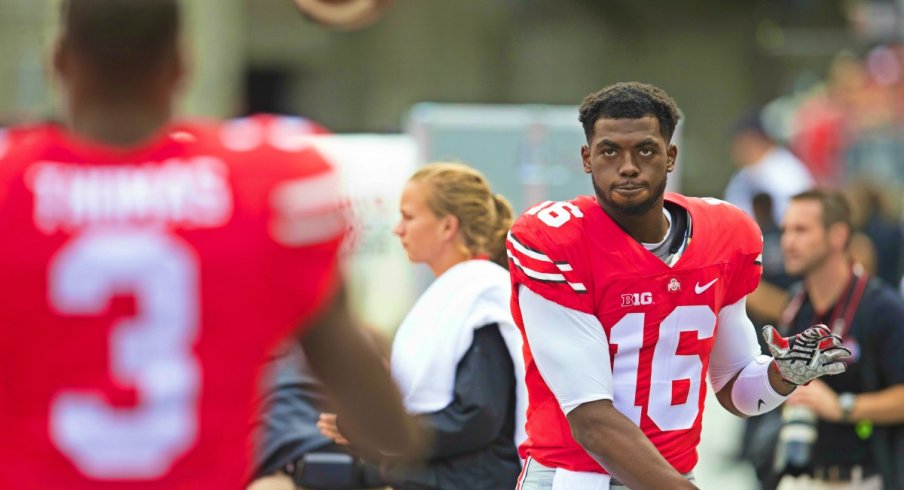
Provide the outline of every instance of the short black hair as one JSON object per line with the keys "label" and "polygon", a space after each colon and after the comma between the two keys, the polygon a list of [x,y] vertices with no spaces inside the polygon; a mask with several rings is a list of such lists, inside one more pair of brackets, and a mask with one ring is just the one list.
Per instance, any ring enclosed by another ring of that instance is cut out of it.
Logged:
{"label": "short black hair", "polygon": [[177,48],[181,22],[179,0],[63,0],[61,13],[62,41],[65,47],[75,51],[102,76],[119,80],[133,80],[153,72]]}
{"label": "short black hair", "polygon": [[579,109],[579,120],[582,124],[588,143],[592,138],[595,124],[600,118],[615,119],[634,119],[650,116],[656,117],[659,123],[661,133],[666,142],[670,142],[680,117],[679,111],[676,103],[665,91],[655,86],[638,82],[621,82],[606,87],[585,97]]}

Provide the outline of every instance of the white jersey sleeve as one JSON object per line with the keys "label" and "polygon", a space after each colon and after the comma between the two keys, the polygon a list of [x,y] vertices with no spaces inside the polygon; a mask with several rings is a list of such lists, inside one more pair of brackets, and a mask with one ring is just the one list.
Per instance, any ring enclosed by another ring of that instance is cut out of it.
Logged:
{"label": "white jersey sleeve", "polygon": [[761,354],[756,338],[755,328],[746,313],[746,296],[736,303],[722,308],[719,314],[719,328],[710,358],[709,374],[714,391],[720,392],[733,377],[738,376],[731,390],[731,400],[737,410],[744,415],[751,416],[758,415],[771,410],[782,404],[787,397],[776,392],[773,388],[769,379],[769,369],[773,358]]}
{"label": "white jersey sleeve", "polygon": [[595,316],[565,307],[549,300],[522,285],[518,291],[518,299],[530,351],[541,375],[566,415],[581,404],[598,400],[613,400],[613,384],[608,341],[603,327]]}
{"label": "white jersey sleeve", "polygon": [[718,392],[736,375],[755,359],[761,353],[756,337],[756,330],[746,312],[746,296],[737,302],[721,309],[718,316],[719,327],[710,356],[709,371],[710,380],[714,391]]}

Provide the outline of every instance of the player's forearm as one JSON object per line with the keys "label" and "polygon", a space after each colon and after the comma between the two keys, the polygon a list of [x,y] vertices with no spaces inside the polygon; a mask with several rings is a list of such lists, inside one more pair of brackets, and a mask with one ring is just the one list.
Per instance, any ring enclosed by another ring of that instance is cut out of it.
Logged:
{"label": "player's forearm", "polygon": [[769,382],[773,390],[780,395],[787,396],[791,394],[797,386],[789,383],[782,379],[777,368],[771,364],[768,370]]}
{"label": "player's forearm", "polygon": [[369,449],[378,450],[405,458],[417,456],[424,444],[424,438],[413,418],[405,414],[398,389],[392,381],[383,361],[370,341],[352,318],[345,304],[344,294],[340,293],[337,303],[327,310],[302,339],[302,346],[311,365],[335,402],[342,422],[342,429],[350,440]]}
{"label": "player's forearm", "polygon": [[723,388],[716,392],[717,399],[724,408],[737,416],[746,417],[760,415],[776,408],[781,405],[796,387],[782,380],[773,364],[774,360],[767,356],[758,356],[737,373]]}
{"label": "player's forearm", "polygon": [[[358,341],[345,342],[344,356],[339,363],[331,363],[331,367],[318,373],[322,378],[338,408],[337,412],[343,423],[343,430],[347,431],[349,439],[368,448],[405,458],[410,455],[415,458],[422,448],[420,431],[412,419],[404,412],[397,386],[392,383],[385,366],[363,338]],[[355,383],[338,382],[343,380],[356,379]]]}
{"label": "player's forearm", "polygon": [[639,428],[613,407],[611,401],[603,400],[584,404],[576,408],[567,415],[575,440],[599,463],[615,478],[633,490],[678,489],[692,489],[697,488],[668,463]]}
{"label": "player's forearm", "polygon": [[747,314],[748,305],[753,299],[751,295],[724,307],[719,312],[719,332],[711,351],[709,371],[712,384],[721,405],[734,414],[743,417],[759,415],[775,408],[785,401],[785,397],[796,387],[783,381],[776,369],[774,358],[759,354],[760,348],[756,338],[755,328]]}
{"label": "player's forearm", "polygon": [[850,417],[852,421],[868,420],[876,424],[896,424],[904,422],[904,385],[896,385],[877,392],[857,394]]}

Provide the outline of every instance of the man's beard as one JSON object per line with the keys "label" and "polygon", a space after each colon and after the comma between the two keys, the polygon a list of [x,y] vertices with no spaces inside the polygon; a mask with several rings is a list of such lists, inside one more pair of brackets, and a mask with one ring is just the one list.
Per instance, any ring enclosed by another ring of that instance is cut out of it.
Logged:
{"label": "man's beard", "polygon": [[666,179],[662,180],[661,184],[654,188],[649,198],[641,202],[628,204],[620,204],[609,199],[607,194],[599,187],[593,178],[591,178],[594,190],[598,199],[605,209],[611,209],[625,216],[641,216],[648,212],[664,194],[666,187]]}
{"label": "man's beard", "polygon": [[829,254],[828,250],[824,250],[819,254],[811,257],[800,266],[799,270],[795,271],[786,270],[787,274],[793,277],[800,278],[806,278],[806,277],[822,267],[828,260]]}

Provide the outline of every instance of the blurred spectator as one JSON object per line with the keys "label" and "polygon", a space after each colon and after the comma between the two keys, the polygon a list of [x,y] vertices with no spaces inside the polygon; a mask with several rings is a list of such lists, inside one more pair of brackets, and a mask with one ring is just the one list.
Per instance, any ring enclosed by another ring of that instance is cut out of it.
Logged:
{"label": "blurred spectator", "polygon": [[[841,193],[826,191],[811,191],[793,197],[783,222],[782,244],[787,271],[803,279],[780,324],[786,333],[795,334],[815,322],[827,324],[852,352],[846,372],[814,381],[805,386],[799,386],[786,402],[788,406],[804,407],[815,415],[817,436],[807,457],[801,457],[794,473],[805,471],[800,477],[785,476],[779,485],[780,490],[809,489],[900,489],[904,483],[904,382],[904,302],[886,285],[872,278],[851,262],[847,250],[852,233],[849,207]],[[779,457],[777,469],[787,468]]]}
{"label": "blurred spectator", "polygon": [[904,48],[900,43],[878,45],[870,50],[861,61],[867,76],[867,81],[852,112],[846,116],[857,124],[852,129],[851,144],[845,155],[845,177],[850,180],[865,180],[887,189],[904,185],[904,165],[900,156],[904,153],[904,65],[902,53]]}
{"label": "blurred spectator", "polygon": [[874,267],[870,268],[868,263],[865,263],[867,269],[893,287],[897,286],[901,277],[901,263],[903,243],[901,226],[892,218],[892,214],[888,209],[886,197],[875,185],[860,182],[846,187],[845,191],[852,208],[852,216],[854,227],[871,240],[875,260]]}
{"label": "blurred spectator", "polygon": [[740,118],[731,129],[731,154],[733,162],[740,168],[731,179],[725,191],[725,199],[755,218],[764,234],[764,276],[758,287],[748,298],[748,310],[756,326],[760,326],[777,321],[788,297],[784,291],[790,282],[783,272],[782,258],[778,241],[778,223],[790,196],[810,188],[813,184],[812,178],[802,163],[791,152],[777,144],[764,127],[760,111],[752,111]]}
{"label": "blurred spectator", "polygon": [[803,163],[788,150],[777,145],[764,128],[758,111],[746,115],[736,122],[731,133],[731,154],[733,162],[740,168],[730,180],[725,191],[725,199],[746,212],[753,217],[753,199],[756,194],[765,193],[771,197],[773,206],[773,222],[779,222],[790,197],[813,186],[813,180]]}
{"label": "blurred spectator", "polygon": [[774,209],[772,198],[768,193],[759,193],[753,197],[752,203],[753,207],[753,216],[760,228],[764,238],[763,259],[763,274],[762,279],[783,289],[787,289],[793,281],[791,277],[786,274],[781,247],[781,231],[777,222],[773,219]]}
{"label": "blurred spectator", "polygon": [[871,239],[871,243],[855,236],[850,253],[869,269],[871,255],[875,255],[874,269],[879,277],[893,285],[900,284],[902,269],[902,248],[901,211],[904,207],[904,88],[904,42],[894,41],[875,45],[861,56],[845,53],[840,54],[831,66],[826,83],[797,105],[791,118],[796,122],[789,136],[791,144],[820,183],[849,189],[854,215],[854,227]]}
{"label": "blurred spectator", "polygon": [[[385,476],[395,490],[490,490],[514,488],[522,465],[515,447],[525,439],[524,424],[526,401],[521,335],[513,323],[510,307],[511,284],[507,270],[508,260],[504,245],[512,220],[512,208],[500,194],[493,194],[484,175],[472,168],[458,163],[435,163],[422,167],[409,179],[400,199],[401,218],[395,230],[411,262],[427,264],[437,278],[417,301],[400,326],[393,341],[391,360],[393,376],[401,389],[406,408],[435,438],[424,456],[425,464],[418,468],[396,466],[378,454],[367,454],[368,459],[383,460]],[[354,443],[345,438],[335,415],[324,413],[320,419],[321,432],[341,444]]]}
{"label": "blurred spectator", "polygon": [[816,182],[821,185],[837,186],[841,181],[844,170],[844,155],[850,138],[848,134],[850,126],[855,125],[849,116],[855,111],[866,84],[867,75],[861,61],[850,53],[844,52],[837,56],[830,67],[828,78],[825,83],[818,87],[801,103],[793,117],[794,125],[789,145],[801,159],[808,169]]}

